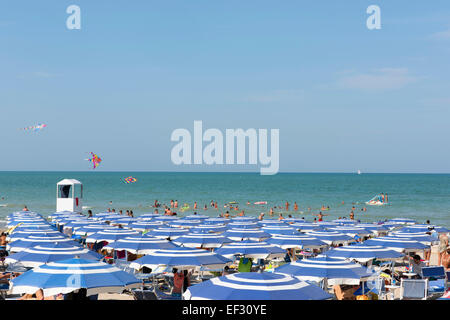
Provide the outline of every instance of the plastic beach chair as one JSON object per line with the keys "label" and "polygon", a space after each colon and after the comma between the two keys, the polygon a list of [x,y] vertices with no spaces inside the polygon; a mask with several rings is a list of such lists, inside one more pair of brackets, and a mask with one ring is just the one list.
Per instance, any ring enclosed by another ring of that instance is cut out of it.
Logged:
{"label": "plastic beach chair", "polygon": [[401,279],[400,288],[400,300],[426,300],[428,296],[428,279]]}
{"label": "plastic beach chair", "polygon": [[446,291],[448,287],[447,283],[448,281],[447,275],[443,266],[435,266],[431,267],[422,267],[422,277],[429,280],[429,293],[442,293]]}

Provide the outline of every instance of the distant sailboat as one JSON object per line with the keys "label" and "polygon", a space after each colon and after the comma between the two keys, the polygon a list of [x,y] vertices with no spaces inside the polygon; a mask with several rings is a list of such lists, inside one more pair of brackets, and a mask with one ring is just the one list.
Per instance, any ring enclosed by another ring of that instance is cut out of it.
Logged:
{"label": "distant sailboat", "polygon": [[359,170],[357,170],[357,174],[360,175],[361,173],[361,171]]}

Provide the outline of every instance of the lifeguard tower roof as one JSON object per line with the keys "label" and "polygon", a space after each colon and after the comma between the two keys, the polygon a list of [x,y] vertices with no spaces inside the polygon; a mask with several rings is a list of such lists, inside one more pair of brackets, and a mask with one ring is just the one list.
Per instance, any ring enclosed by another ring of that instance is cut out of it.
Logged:
{"label": "lifeguard tower roof", "polygon": [[63,179],[63,180],[57,183],[57,185],[66,185],[81,184],[81,182],[75,179]]}

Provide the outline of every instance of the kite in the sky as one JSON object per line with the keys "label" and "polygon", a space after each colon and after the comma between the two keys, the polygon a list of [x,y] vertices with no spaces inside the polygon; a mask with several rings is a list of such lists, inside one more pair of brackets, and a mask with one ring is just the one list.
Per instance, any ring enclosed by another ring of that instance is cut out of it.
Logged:
{"label": "kite in the sky", "polygon": [[124,177],[123,182],[128,184],[133,183],[134,183],[138,180],[135,178],[130,176],[130,177],[125,178]]}
{"label": "kite in the sky", "polygon": [[39,132],[41,130],[46,127],[48,126],[45,124],[38,124],[36,125],[31,126],[23,128],[22,129],[22,130],[27,131]]}
{"label": "kite in the sky", "polygon": [[90,152],[91,156],[92,157],[84,160],[87,160],[93,163],[93,169],[96,169],[98,165],[102,162],[102,160],[99,156],[92,152]]}

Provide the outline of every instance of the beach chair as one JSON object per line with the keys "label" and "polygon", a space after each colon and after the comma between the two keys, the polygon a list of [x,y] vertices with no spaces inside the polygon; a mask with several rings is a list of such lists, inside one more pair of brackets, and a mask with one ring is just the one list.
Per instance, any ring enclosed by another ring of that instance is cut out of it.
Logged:
{"label": "beach chair", "polygon": [[445,270],[446,269],[442,266],[433,267],[422,267],[422,278],[429,280],[429,285],[428,292],[431,294],[437,294],[446,292],[448,287],[448,283],[447,285],[448,279]]}
{"label": "beach chair", "polygon": [[428,296],[428,279],[401,279],[400,288],[400,300],[426,300]]}

